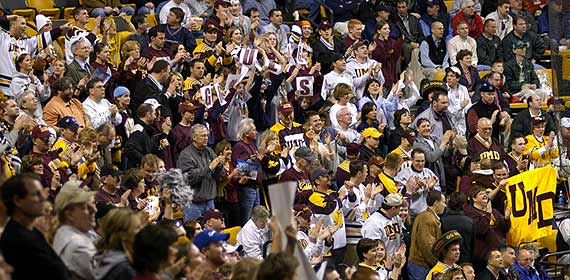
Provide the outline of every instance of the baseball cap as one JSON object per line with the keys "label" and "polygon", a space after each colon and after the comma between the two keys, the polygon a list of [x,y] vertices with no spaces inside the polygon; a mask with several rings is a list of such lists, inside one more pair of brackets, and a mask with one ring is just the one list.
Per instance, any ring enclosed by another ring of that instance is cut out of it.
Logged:
{"label": "baseball cap", "polygon": [[388,194],[384,199],[383,204],[385,204],[393,207],[402,205],[403,201],[401,194],[397,193],[391,193],[393,194]]}
{"label": "baseball cap", "polygon": [[130,92],[128,88],[121,86],[118,87],[114,89],[113,94],[114,97],[118,97],[122,96],[126,94],[130,94]]}
{"label": "baseball cap", "polygon": [[332,27],[331,23],[327,21],[323,21],[319,26],[318,30],[327,30]]}
{"label": "baseball cap", "polygon": [[213,31],[218,32],[219,30],[217,26],[213,24],[209,24],[206,28],[205,31],[206,29],[206,33],[212,33]]}
{"label": "baseball cap", "polygon": [[77,131],[80,126],[75,118],[71,116],[66,116],[64,117],[58,121],[57,126],[63,129],[70,129],[74,131]]}
{"label": "baseball cap", "polygon": [[546,122],[545,118],[538,116],[537,117],[533,117],[531,122],[532,126],[534,126],[542,123],[546,123]]}
{"label": "baseball cap", "polygon": [[211,219],[222,219],[223,217],[223,212],[220,211],[216,209],[211,209],[204,213],[203,219],[204,223]]}
{"label": "baseball cap", "polygon": [[328,176],[331,175],[331,172],[323,168],[316,168],[311,174],[311,179],[314,181],[320,177],[324,176]]}
{"label": "baseball cap", "polygon": [[100,171],[100,176],[102,177],[109,176],[118,177],[124,174],[125,173],[117,169],[111,164],[107,164],[103,166]]}
{"label": "baseball cap", "polygon": [[226,252],[226,253],[230,254],[235,253],[241,254],[242,250],[243,252],[243,247],[244,246],[240,245],[235,246],[227,243],[223,243],[223,247]]}
{"label": "baseball cap", "polygon": [[312,215],[312,211],[311,210],[307,205],[303,204],[297,204],[294,206],[295,216],[299,216],[305,219],[306,220],[310,220]]}
{"label": "baseball cap", "polygon": [[48,139],[51,135],[51,133],[48,126],[42,125],[37,125],[37,126],[33,128],[31,134],[32,138],[43,138]]}
{"label": "baseball cap", "polygon": [[148,99],[143,102],[144,104],[148,104],[152,105],[153,110],[155,110],[161,106],[161,105],[156,99],[152,98],[150,99]]}
{"label": "baseball cap", "polygon": [[375,138],[379,138],[382,134],[375,128],[373,127],[368,127],[370,128],[366,128],[362,133],[362,137],[365,138],[371,137]]}
{"label": "baseball cap", "polygon": [[335,62],[341,60],[345,60],[345,58],[342,54],[338,53],[334,52],[336,53],[333,53],[333,58],[332,62]]}
{"label": "baseball cap", "polygon": [[402,135],[408,142],[413,143],[416,141],[416,134],[413,130],[409,129],[406,129]]}
{"label": "baseball cap", "polygon": [[316,160],[316,156],[313,153],[310,148],[305,146],[306,147],[301,147],[296,150],[294,156],[300,158],[304,159],[310,162]]}
{"label": "baseball cap", "polygon": [[192,102],[182,102],[181,104],[180,102],[178,109],[181,114],[185,113],[186,112],[192,112],[196,110],[197,109]]}
{"label": "baseball cap", "polygon": [[360,151],[360,145],[356,143],[349,143],[346,148],[347,150],[347,156],[353,157],[357,157],[359,155]]}
{"label": "baseball cap", "polygon": [[55,199],[55,206],[54,208],[57,213],[59,213],[65,209],[68,205],[79,203],[84,203],[88,202],[95,193],[94,191],[87,191],[80,187],[82,181],[67,181],[60,190]]}
{"label": "baseball cap", "polygon": [[519,49],[525,47],[529,48],[529,44],[526,42],[524,42],[520,40],[519,40],[514,43],[513,44],[513,49]]}
{"label": "baseball cap", "polygon": [[369,41],[367,40],[359,40],[353,44],[353,49],[356,50],[360,47],[363,46],[367,46],[369,45]]}
{"label": "baseball cap", "polygon": [[293,108],[290,103],[286,102],[288,103],[285,103],[281,104],[280,109],[279,107],[279,112],[284,113],[288,113],[293,112]]}
{"label": "baseball cap", "polygon": [[372,156],[368,161],[368,166],[370,166],[374,165],[380,167],[382,167],[384,163],[384,159],[382,157],[378,156]]}
{"label": "baseball cap", "polygon": [[210,244],[222,241],[227,241],[229,238],[229,234],[223,233],[218,232],[213,230],[204,230],[196,235],[193,240],[193,242],[198,248],[200,250]]}
{"label": "baseball cap", "polygon": [[480,88],[480,92],[495,92],[496,90],[495,86],[492,84],[488,82],[484,82],[481,86]]}
{"label": "baseball cap", "polygon": [[455,66],[452,66],[445,69],[446,74],[447,73],[452,72],[459,76],[461,75],[460,69],[459,68]]}

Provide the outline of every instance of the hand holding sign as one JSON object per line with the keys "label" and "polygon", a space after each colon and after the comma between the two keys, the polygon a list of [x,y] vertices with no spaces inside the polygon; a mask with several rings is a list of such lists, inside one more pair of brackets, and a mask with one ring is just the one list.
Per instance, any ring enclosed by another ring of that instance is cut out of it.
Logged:
{"label": "hand holding sign", "polygon": [[299,77],[296,77],[296,85],[297,89],[299,92],[299,96],[312,96],[313,94],[314,77],[312,76],[303,76]]}

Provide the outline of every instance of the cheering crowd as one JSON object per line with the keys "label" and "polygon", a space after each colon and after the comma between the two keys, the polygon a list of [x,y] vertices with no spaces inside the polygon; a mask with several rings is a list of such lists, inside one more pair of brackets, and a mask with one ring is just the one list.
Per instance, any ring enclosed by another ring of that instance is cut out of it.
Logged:
{"label": "cheering crowd", "polygon": [[[289,1],[259,0],[168,0],[160,2],[89,0],[73,10],[73,21],[55,26],[55,20],[39,14],[34,22],[38,35],[28,36],[26,19],[17,15],[0,16],[0,153],[1,210],[0,279],[292,279],[349,279],[542,280],[551,279],[539,261],[539,243],[506,244],[513,210],[506,204],[505,186],[509,177],[542,167],[555,166],[561,177],[569,176],[570,112],[555,98],[542,61],[546,48],[554,55],[570,45],[570,4],[560,0],[455,0],[449,9],[442,0],[348,1],[296,1],[293,22],[283,23]],[[270,193],[286,190],[291,183],[295,185],[294,203],[284,206],[284,197]],[[559,232],[555,251],[569,250],[570,234]],[[510,104],[523,103],[528,107],[513,113]],[[277,213],[292,215],[291,221],[279,221]],[[562,270],[563,279],[570,280],[570,267]],[[149,17],[157,16],[158,25],[150,27]]]}

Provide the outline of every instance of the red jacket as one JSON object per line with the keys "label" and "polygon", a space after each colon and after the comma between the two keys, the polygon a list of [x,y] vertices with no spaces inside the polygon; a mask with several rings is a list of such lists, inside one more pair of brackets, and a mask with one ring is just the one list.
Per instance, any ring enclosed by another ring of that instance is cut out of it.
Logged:
{"label": "red jacket", "polygon": [[455,35],[457,35],[457,26],[459,22],[464,21],[468,23],[469,27],[469,36],[473,38],[477,38],[483,31],[483,19],[479,14],[475,13],[472,20],[468,20],[463,11],[460,11],[455,17],[452,22],[452,27]]}

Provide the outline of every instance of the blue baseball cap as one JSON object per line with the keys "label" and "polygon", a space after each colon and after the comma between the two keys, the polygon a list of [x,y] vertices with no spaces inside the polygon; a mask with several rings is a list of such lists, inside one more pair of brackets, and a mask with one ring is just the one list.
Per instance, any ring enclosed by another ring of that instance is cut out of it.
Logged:
{"label": "blue baseball cap", "polygon": [[58,121],[57,126],[61,128],[66,129],[77,130],[80,126],[77,121],[73,116],[66,116],[64,117]]}
{"label": "blue baseball cap", "polygon": [[114,97],[119,97],[130,93],[129,89],[125,87],[121,86],[120,86],[116,88],[115,89],[113,92]]}
{"label": "blue baseball cap", "polygon": [[200,250],[208,245],[212,243],[223,241],[227,241],[229,238],[229,234],[223,233],[218,232],[213,230],[204,230],[198,234],[194,237],[193,242],[198,248]]}

